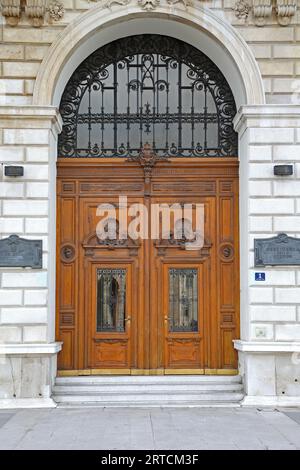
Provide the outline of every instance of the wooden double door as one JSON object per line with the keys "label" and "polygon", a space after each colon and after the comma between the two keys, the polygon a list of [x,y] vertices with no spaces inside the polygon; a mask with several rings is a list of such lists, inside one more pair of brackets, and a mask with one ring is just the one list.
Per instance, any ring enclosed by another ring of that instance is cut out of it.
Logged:
{"label": "wooden double door", "polygon": [[[219,159],[171,159],[146,168],[135,162],[129,162],[124,159],[59,159],[58,167],[57,234],[57,339],[64,342],[58,360],[61,373],[85,374],[120,373],[128,374],[197,373],[234,373],[237,366],[232,340],[238,338],[239,324],[238,194],[238,163],[236,158]],[[151,238],[151,221],[153,224],[153,207],[170,207],[175,204],[181,207],[189,203],[194,217],[196,204],[204,208],[204,238],[200,248],[188,247],[185,237],[175,236],[177,219],[170,217],[170,236],[165,238],[160,222],[157,236]],[[115,232],[119,236],[100,240],[97,228],[105,213],[98,208],[107,207],[106,219],[114,211],[116,221]],[[128,223],[143,232],[143,237],[120,237],[120,217]],[[138,207],[144,207],[142,229]],[[124,213],[125,198],[127,207]]]}

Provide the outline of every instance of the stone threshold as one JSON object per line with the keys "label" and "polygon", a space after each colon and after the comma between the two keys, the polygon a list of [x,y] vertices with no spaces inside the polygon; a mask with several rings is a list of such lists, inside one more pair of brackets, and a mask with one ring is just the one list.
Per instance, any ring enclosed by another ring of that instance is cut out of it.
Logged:
{"label": "stone threshold", "polygon": [[8,344],[10,343],[0,345],[0,355],[42,355],[49,355],[58,353],[62,347],[63,342],[54,342],[50,343],[14,344]]}

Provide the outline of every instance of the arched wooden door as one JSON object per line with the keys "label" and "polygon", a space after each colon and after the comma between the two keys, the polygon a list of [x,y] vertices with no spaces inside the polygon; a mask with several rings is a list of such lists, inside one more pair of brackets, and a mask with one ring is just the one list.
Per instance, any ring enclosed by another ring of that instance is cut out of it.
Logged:
{"label": "arched wooden door", "polygon": [[[232,341],[239,336],[238,179],[237,142],[232,123],[235,112],[234,99],[225,78],[212,62],[198,50],[178,40],[154,35],[141,35],[114,42],[96,51],[79,67],[70,80],[63,95],[60,108],[64,124],[59,143],[57,205],[57,337],[65,343],[59,357],[59,369],[68,373],[88,374],[113,373],[233,373],[237,367]],[[166,238],[161,224],[155,237],[151,236],[154,208],[174,207],[174,203],[182,208],[188,205],[194,209],[198,205],[204,208],[204,242],[200,248],[188,250],[186,237],[175,236],[177,219],[170,217],[170,236]],[[123,237],[119,230],[125,217],[127,225],[136,224],[137,207],[142,207],[147,237]],[[117,229],[112,237],[100,240],[96,228],[103,218],[105,207],[114,212]]]}

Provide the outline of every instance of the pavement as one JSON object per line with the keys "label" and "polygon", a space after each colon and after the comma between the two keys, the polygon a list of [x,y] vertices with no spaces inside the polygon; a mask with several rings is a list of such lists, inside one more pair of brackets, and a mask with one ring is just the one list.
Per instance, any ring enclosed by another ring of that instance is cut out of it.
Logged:
{"label": "pavement", "polygon": [[216,449],[251,450],[300,450],[300,409],[273,410],[269,409],[260,410],[253,408],[95,408],[82,407],[84,408],[70,408],[7,410],[0,410],[0,449],[14,450],[77,450],[169,450],[212,450]]}

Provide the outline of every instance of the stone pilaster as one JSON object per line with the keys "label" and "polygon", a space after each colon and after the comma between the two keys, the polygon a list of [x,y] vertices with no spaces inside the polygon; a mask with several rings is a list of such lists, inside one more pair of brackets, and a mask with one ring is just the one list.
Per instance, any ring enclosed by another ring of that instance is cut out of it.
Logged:
{"label": "stone pilaster", "polygon": [[[12,107],[0,107],[0,119],[1,141],[0,149],[1,167],[0,192],[2,200],[0,222],[2,238],[15,233],[27,239],[43,239],[43,269],[0,268],[0,296],[1,302],[0,321],[0,403],[4,406],[17,406],[20,402],[24,407],[23,399],[38,399],[37,406],[49,403],[52,381],[56,371],[56,355],[61,345],[55,342],[54,330],[55,320],[55,247],[55,184],[56,146],[57,136],[61,129],[61,119],[56,109],[52,107],[22,106]],[[24,166],[24,176],[15,178],[3,176],[5,164]]]}

